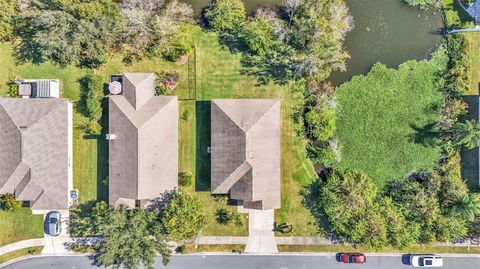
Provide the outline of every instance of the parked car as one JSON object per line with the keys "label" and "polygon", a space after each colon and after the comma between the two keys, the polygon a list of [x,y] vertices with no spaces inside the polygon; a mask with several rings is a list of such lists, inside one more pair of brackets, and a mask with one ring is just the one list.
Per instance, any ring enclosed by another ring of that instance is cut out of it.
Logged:
{"label": "parked car", "polygon": [[366,263],[366,257],[364,254],[360,253],[341,253],[340,256],[340,261],[344,263],[359,263],[361,264]]}
{"label": "parked car", "polygon": [[442,267],[443,265],[443,261],[442,257],[434,255],[435,254],[414,254],[410,256],[410,264],[414,267]]}
{"label": "parked car", "polygon": [[47,229],[47,233],[52,236],[56,236],[60,234],[61,230],[61,215],[60,213],[56,211],[52,211],[47,214],[46,223]]}

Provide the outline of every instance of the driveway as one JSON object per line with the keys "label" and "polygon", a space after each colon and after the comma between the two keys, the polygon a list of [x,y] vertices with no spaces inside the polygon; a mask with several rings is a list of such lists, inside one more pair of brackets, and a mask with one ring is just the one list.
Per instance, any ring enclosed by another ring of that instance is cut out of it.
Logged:
{"label": "driveway", "polygon": [[273,229],[274,217],[274,210],[262,210],[242,209],[238,209],[243,213],[248,213],[249,225],[249,234],[245,250],[246,253],[277,253],[278,251],[276,241],[274,235]]}
{"label": "driveway", "polygon": [[[72,238],[68,235],[68,230],[69,210],[63,210],[59,211],[61,215],[61,231],[60,235],[56,236],[51,236],[44,232],[44,242],[45,244],[41,254],[56,255],[66,255],[74,253],[65,246],[72,242]],[[49,212],[44,212],[44,221],[48,213]]]}

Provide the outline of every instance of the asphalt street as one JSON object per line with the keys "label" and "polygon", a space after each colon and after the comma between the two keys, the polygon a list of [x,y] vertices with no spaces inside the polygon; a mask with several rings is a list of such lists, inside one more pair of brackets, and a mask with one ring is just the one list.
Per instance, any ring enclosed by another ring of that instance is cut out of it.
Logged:
{"label": "asphalt street", "polygon": [[[245,255],[241,255],[200,255],[178,256],[172,257],[170,264],[166,267],[162,266],[161,259],[156,259],[155,268],[184,269],[208,269],[225,268],[232,269],[243,268],[266,269],[297,269],[322,268],[335,269],[339,268],[386,269],[399,269],[412,268],[407,264],[408,256],[367,256],[367,264],[353,265],[343,264],[337,261],[336,255]],[[46,257],[36,257],[24,260],[2,267],[4,269],[78,269],[105,268],[95,266],[90,258],[85,256],[50,256]],[[480,257],[444,257],[444,269],[480,269]]]}

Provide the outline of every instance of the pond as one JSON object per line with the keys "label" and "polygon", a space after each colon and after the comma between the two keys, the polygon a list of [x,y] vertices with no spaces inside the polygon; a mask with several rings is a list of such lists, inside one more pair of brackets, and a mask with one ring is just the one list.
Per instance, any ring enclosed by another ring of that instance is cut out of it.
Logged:
{"label": "pond", "polygon": [[[352,58],[347,61],[347,72],[334,72],[331,77],[332,82],[337,85],[349,80],[353,75],[366,74],[374,63],[381,62],[390,67],[394,67],[409,59],[426,59],[441,41],[442,37],[440,30],[442,23],[440,11],[435,9],[424,11],[414,7],[410,7],[401,0],[346,0],[355,22],[355,29],[346,36],[345,46]],[[282,0],[244,0],[248,13],[260,7],[273,7],[281,4]],[[192,4],[197,14],[209,4],[210,0],[184,0]]]}

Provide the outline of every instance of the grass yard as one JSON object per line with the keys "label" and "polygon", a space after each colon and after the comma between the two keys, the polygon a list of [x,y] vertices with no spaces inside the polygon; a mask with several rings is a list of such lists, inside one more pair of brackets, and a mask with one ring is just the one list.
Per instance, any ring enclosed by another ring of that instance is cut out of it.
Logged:
{"label": "grass yard", "polygon": [[245,245],[239,245],[235,244],[229,245],[198,245],[188,244],[186,245],[185,246],[185,253],[209,252],[243,252],[245,248]]}
{"label": "grass yard", "polygon": [[474,254],[480,254],[480,247],[458,247],[428,246],[418,246],[405,250],[400,250],[392,248],[376,249],[360,246],[354,247],[352,246],[342,245],[278,245],[279,252],[346,252],[362,252],[366,253],[370,252],[381,253],[381,252],[388,253],[451,253]]}
{"label": "grass yard", "polygon": [[412,61],[403,64],[397,69],[390,69],[381,64],[376,64],[366,76],[356,76],[350,81],[340,86],[335,94],[337,105],[337,125],[336,136],[340,141],[342,158],[339,164],[340,168],[355,170],[364,172],[373,178],[379,186],[383,186],[389,181],[402,178],[414,171],[427,171],[432,169],[437,165],[440,155],[440,150],[431,127],[439,118],[439,109],[442,103],[442,96],[435,84],[437,79],[436,72],[444,68],[444,64],[433,60],[420,62]]}
{"label": "grass yard", "polygon": [[8,261],[22,257],[30,255],[33,255],[40,254],[43,248],[42,246],[38,247],[32,247],[26,248],[11,252],[8,253],[0,256],[0,264],[2,264]]}
{"label": "grass yard", "polygon": [[12,212],[7,212],[0,209],[0,246],[6,245],[15,242],[27,239],[40,238],[44,236],[43,223],[43,215],[32,215],[30,208],[22,208]]}
{"label": "grass yard", "polygon": [[468,43],[468,50],[469,60],[471,65],[469,71],[470,71],[469,75],[470,83],[470,90],[469,95],[479,95],[480,87],[480,33],[466,33],[464,34]]}

